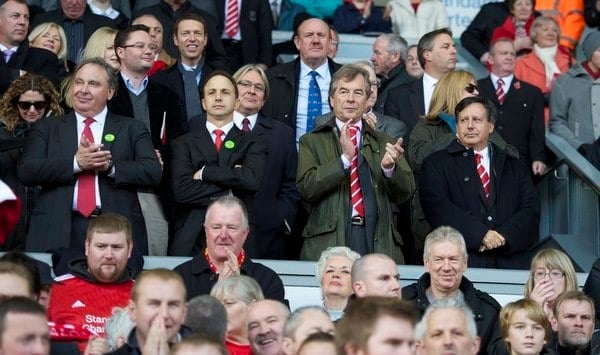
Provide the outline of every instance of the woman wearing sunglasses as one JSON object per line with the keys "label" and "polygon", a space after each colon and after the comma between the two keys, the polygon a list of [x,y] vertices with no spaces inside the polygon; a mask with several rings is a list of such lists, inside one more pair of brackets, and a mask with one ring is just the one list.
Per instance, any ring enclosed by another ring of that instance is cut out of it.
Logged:
{"label": "woman wearing sunglasses", "polygon": [[63,110],[60,105],[60,98],[52,83],[44,77],[29,72],[14,81],[0,100],[0,178],[6,182],[20,198],[23,208],[20,222],[9,237],[4,245],[0,246],[0,250],[24,249],[25,236],[28,217],[27,211],[32,211],[35,189],[27,188],[18,182],[16,171],[17,163],[21,155],[22,149],[25,143],[25,138],[30,129],[32,124],[41,118],[50,114],[57,115],[63,114]]}
{"label": "woman wearing sunglasses", "polygon": [[[430,103],[428,113],[419,119],[410,136],[408,150],[408,159],[416,179],[420,171],[422,161],[430,154],[447,146],[452,141],[456,139],[456,126],[454,112],[456,106],[463,98],[479,95],[476,79],[472,73],[462,70],[456,70],[444,75],[435,86]],[[411,224],[417,250],[420,256],[423,249],[426,235],[431,231],[421,208],[417,191],[411,202],[412,206]],[[505,149],[507,145],[501,137],[494,132],[490,137],[490,141],[501,149]]]}

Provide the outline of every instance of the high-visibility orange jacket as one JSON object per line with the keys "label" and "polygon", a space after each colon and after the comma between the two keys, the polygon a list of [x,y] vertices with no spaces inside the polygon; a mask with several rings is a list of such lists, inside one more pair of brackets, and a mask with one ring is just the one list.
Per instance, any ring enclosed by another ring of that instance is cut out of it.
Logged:
{"label": "high-visibility orange jacket", "polygon": [[539,11],[543,16],[555,18],[559,24],[561,32],[560,43],[563,46],[571,50],[574,50],[580,38],[585,27],[584,12],[584,4],[583,0],[535,0],[535,10]]}

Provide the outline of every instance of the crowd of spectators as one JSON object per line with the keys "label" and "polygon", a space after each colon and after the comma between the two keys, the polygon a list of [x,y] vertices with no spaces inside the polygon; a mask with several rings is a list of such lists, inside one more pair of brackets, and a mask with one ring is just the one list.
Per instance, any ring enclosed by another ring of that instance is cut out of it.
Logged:
{"label": "crowd of spectators", "polygon": [[[483,80],[457,66],[457,48],[443,2],[392,0],[381,8],[371,0],[325,1],[293,0],[158,0],[154,1],[62,0],[45,2],[0,0],[0,242],[5,255],[0,258],[0,354],[12,354],[19,350],[42,354],[266,354],[439,354],[449,350],[459,354],[596,354],[600,346],[594,328],[600,287],[598,266],[591,271],[584,293],[580,291],[572,262],[563,251],[539,248],[540,205],[535,179],[546,172],[552,160],[545,152],[544,133],[547,129],[560,136],[596,167],[600,167],[600,33],[594,28],[582,39],[583,25],[598,26],[600,2],[509,0],[485,5],[461,37],[463,46],[490,71]],[[315,270],[322,298],[291,313],[281,277],[256,259],[318,260]],[[464,276],[468,267],[530,269],[522,299],[503,306]],[[376,35],[370,60],[342,65],[334,60],[340,33]],[[273,29],[293,30],[296,59],[275,64],[271,34]],[[145,255],[194,257],[173,269],[142,270]],[[423,264],[425,273],[412,285],[401,285],[398,265]],[[33,261],[22,252],[51,252],[56,279],[51,279],[48,265]],[[582,60],[575,60],[576,46],[581,47]]]}

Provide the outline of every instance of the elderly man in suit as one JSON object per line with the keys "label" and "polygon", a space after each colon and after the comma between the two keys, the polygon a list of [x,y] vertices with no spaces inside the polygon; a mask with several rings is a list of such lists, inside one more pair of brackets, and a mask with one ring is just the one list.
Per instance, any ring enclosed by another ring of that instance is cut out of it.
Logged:
{"label": "elderly man in suit", "polygon": [[545,161],[544,116],[544,108],[542,92],[536,87],[520,80],[514,76],[514,72],[516,56],[513,41],[508,39],[499,39],[492,44],[489,51],[488,62],[491,75],[478,81],[478,87],[480,91],[480,95],[487,98],[494,103],[498,111],[498,116],[495,129],[507,143],[512,145],[518,150],[520,155],[529,165],[534,175],[542,174],[546,169]]}
{"label": "elderly man in suit", "polygon": [[404,260],[400,246],[403,240],[392,224],[392,202],[400,203],[407,200],[414,191],[415,184],[413,174],[403,156],[402,139],[395,140],[374,130],[363,118],[366,106],[371,90],[368,72],[357,65],[346,65],[336,72],[331,80],[330,99],[335,117],[301,138],[297,178],[298,188],[305,199],[314,205],[303,233],[305,239],[301,255],[303,259],[317,260],[324,249],[330,246],[344,245],[362,254],[385,253],[400,265]]}
{"label": "elderly man in suit", "polygon": [[488,140],[494,128],[496,119],[496,107],[487,99],[479,97],[467,97],[459,102],[455,110],[458,139],[451,142],[446,148],[433,153],[423,161],[419,181],[419,191],[421,204],[428,223],[434,228],[445,225],[454,227],[463,235],[467,246],[469,267],[523,268],[529,267],[530,257],[526,250],[539,240],[539,201],[526,165],[508,146],[504,151]]}
{"label": "elderly man in suit", "polygon": [[34,72],[42,75],[49,79],[57,86],[59,82],[59,62],[57,56],[48,50],[30,47],[27,39],[27,35],[29,30],[29,19],[30,13],[27,4],[24,0],[10,0],[6,1],[0,1],[0,51],[3,55],[0,58],[0,94],[3,94],[11,83],[21,75],[22,71]]}
{"label": "elderly man in suit", "polygon": [[25,186],[42,186],[40,196],[33,212],[26,245],[28,251],[46,252],[50,248],[67,247],[71,246],[83,249],[87,228],[90,220],[105,212],[116,212],[126,217],[132,224],[134,244],[143,255],[148,253],[145,227],[137,197],[137,188],[157,186],[161,178],[161,167],[148,132],[142,122],[111,113],[107,108],[107,102],[113,97],[117,84],[117,79],[113,71],[102,59],[95,58],[83,61],[75,70],[73,85],[70,94],[74,112],[63,116],[39,121],[31,133],[18,166],[18,177]]}
{"label": "elderly man in suit", "polygon": [[263,181],[254,199],[254,208],[257,228],[256,232],[259,252],[258,257],[265,259],[283,259],[286,255],[286,246],[289,235],[296,216],[297,206],[300,197],[295,181],[297,166],[297,152],[294,142],[294,131],[288,126],[283,123],[266,117],[259,112],[270,93],[269,84],[265,73],[259,65],[248,64],[239,69],[234,75],[237,84],[239,95],[239,102],[233,116],[234,123],[241,130],[252,133],[265,142],[268,151]]}
{"label": "elderly man in suit", "polygon": [[[252,212],[254,194],[259,189],[264,171],[266,150],[263,144],[252,134],[245,133],[234,125],[233,112],[238,99],[238,90],[234,79],[227,72],[215,71],[204,80],[202,105],[206,113],[202,127],[173,141],[172,146],[171,171],[172,190],[176,205],[175,219],[173,227],[174,237],[169,254],[183,256],[196,255],[204,250],[205,244],[203,225],[207,207],[211,201],[219,197],[232,194],[243,200],[246,208]],[[258,250],[254,234],[255,222],[253,213],[249,213],[250,233],[246,241],[245,249],[248,257],[256,257]]]}

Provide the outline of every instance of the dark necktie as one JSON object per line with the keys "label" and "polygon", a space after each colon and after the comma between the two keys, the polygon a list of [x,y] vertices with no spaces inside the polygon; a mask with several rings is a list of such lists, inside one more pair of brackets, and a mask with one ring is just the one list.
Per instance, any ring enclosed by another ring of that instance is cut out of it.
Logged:
{"label": "dark necktie", "polygon": [[322,105],[321,94],[319,86],[317,82],[316,78],[319,74],[315,71],[310,71],[311,79],[309,83],[308,100],[307,118],[306,133],[313,131],[314,124],[316,117],[320,116],[322,111]]}
{"label": "dark necktie", "polygon": [[251,131],[250,126],[250,122],[248,118],[246,116],[242,121],[242,130],[245,132],[249,132]]}
{"label": "dark necktie", "polygon": [[[77,209],[83,216],[88,217],[96,208],[95,176],[95,172],[91,170],[80,171],[78,175],[77,207]],[[81,140],[87,138],[92,143],[94,143],[93,135],[90,126],[95,120],[88,117],[84,121],[85,126],[83,130]]]}

